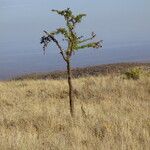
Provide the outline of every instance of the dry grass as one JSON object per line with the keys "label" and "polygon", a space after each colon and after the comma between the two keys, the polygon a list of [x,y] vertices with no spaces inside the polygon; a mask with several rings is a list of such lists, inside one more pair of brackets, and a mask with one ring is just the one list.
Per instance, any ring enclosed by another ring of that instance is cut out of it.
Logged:
{"label": "dry grass", "polygon": [[64,80],[34,80],[14,81],[0,82],[0,150],[149,150],[150,148],[150,77],[146,76],[141,77],[138,81],[123,79],[122,76],[99,76],[97,77],[91,77],[76,79],[73,80],[75,90],[74,91],[74,95],[76,110],[76,116],[72,120],[69,114],[69,109],[67,93],[67,82]]}

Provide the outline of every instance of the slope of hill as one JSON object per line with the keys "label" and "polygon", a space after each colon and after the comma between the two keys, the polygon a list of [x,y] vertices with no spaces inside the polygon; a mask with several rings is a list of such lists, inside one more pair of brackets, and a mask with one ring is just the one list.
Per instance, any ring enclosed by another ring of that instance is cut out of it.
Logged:
{"label": "slope of hill", "polygon": [[132,80],[124,79],[122,75],[111,75],[101,76],[94,77],[84,77],[73,80],[74,86],[74,94],[76,114],[74,119],[71,118],[69,113],[68,96],[68,88],[66,80],[34,80],[10,81],[0,82],[0,149],[5,150],[11,149],[12,150],[89,150],[124,150],[129,149],[142,150],[148,150],[150,143],[150,76],[146,75],[142,75],[139,80]]}
{"label": "slope of hill", "polygon": [[[150,62],[144,63],[138,62],[134,62],[136,63],[122,63],[110,64],[106,64],[94,66],[90,66],[82,68],[73,68],[72,70],[72,74],[74,78],[84,77],[93,76],[105,75],[114,74],[114,73],[116,74],[121,73],[130,68],[139,67],[150,68]],[[55,72],[45,73],[38,73],[28,74],[20,76],[14,78],[15,80],[32,79],[36,80],[39,79],[66,79],[67,77],[67,72],[65,71],[53,71]]]}

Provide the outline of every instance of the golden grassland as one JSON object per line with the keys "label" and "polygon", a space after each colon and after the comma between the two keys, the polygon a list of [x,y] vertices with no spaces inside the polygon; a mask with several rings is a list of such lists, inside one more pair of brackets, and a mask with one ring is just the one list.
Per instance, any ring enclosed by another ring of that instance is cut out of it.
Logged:
{"label": "golden grassland", "polygon": [[96,77],[90,77],[75,79],[73,80],[74,88],[74,94],[76,115],[73,120],[70,116],[69,111],[68,88],[66,80],[34,80],[10,81],[0,82],[0,150],[149,150],[150,148],[150,76],[141,76],[139,80],[133,80],[123,79],[122,75],[111,75],[101,76],[103,75]]}

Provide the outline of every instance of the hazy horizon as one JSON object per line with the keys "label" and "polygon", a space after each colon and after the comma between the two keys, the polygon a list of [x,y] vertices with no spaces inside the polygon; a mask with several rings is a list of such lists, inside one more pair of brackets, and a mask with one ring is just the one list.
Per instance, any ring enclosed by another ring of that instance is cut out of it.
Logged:
{"label": "hazy horizon", "polygon": [[45,30],[51,31],[58,27],[64,26],[63,19],[55,14],[51,13],[51,9],[64,9],[69,7],[76,13],[86,13],[87,16],[78,28],[78,33],[89,36],[92,31],[96,32],[98,40],[104,40],[103,48],[98,50],[84,50],[76,54],[73,59],[73,67],[80,66],[96,65],[98,64],[122,62],[135,61],[150,61],[150,11],[149,7],[150,5],[150,1],[146,0],[128,0],[124,1],[116,0],[112,1],[104,0],[99,1],[93,0],[72,1],[68,0],[61,1],[59,0],[52,1],[52,0],[21,0],[0,0],[0,70],[0,79],[8,78],[8,77],[25,73],[40,72],[46,72],[54,70],[65,69],[65,65],[58,53],[58,51],[54,45],[50,46],[47,50],[47,54],[44,56],[42,52],[42,47],[40,44],[40,38]]}

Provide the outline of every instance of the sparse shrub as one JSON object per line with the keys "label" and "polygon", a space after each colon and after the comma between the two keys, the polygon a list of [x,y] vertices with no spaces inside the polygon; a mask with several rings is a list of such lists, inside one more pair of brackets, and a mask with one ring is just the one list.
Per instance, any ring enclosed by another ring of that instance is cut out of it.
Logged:
{"label": "sparse shrub", "polygon": [[124,73],[127,79],[132,79],[136,80],[139,79],[142,73],[142,69],[138,67],[134,67],[136,68],[132,68],[127,71]]}
{"label": "sparse shrub", "polygon": [[[102,40],[94,42],[95,41],[90,42],[96,37],[96,33],[92,32],[90,37],[89,38],[85,38],[82,36],[78,36],[75,30],[77,25],[79,24],[86,15],[87,14],[82,14],[74,15],[70,8],[68,8],[64,10],[52,10],[52,12],[54,12],[63,17],[66,25],[65,29],[64,27],[58,28],[54,31],[50,32],[44,31],[44,33],[45,35],[41,37],[41,44],[43,44],[43,49],[45,54],[45,49],[48,45],[49,43],[54,42],[58,48],[63,59],[66,63],[67,70],[67,74],[69,90],[68,95],[69,93],[70,112],[71,116],[74,116],[74,108],[73,89],[72,79],[71,64],[71,59],[73,54],[78,51],[82,49],[89,48],[95,48],[97,49],[102,47],[101,42],[102,44]],[[67,42],[67,48],[63,48],[61,44],[57,39],[57,36],[60,35],[64,38],[62,40]]]}

